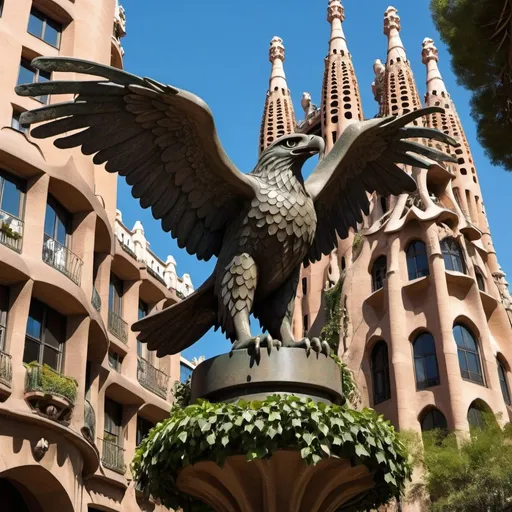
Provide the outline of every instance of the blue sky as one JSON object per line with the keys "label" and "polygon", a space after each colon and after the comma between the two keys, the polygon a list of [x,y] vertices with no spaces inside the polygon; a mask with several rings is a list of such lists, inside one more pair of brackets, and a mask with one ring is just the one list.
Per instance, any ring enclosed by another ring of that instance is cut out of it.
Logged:
{"label": "blue sky", "polygon": [[[237,0],[208,1],[172,0],[121,0],[127,15],[128,36],[122,41],[126,52],[124,64],[127,71],[188,90],[202,97],[212,109],[220,137],[227,153],[243,173],[251,171],[257,160],[259,130],[269,75],[268,49],[271,38],[276,35],[282,37],[287,50],[285,68],[298,120],[302,114],[300,103],[302,92],[309,90],[315,103],[319,104],[325,58],[329,36],[329,25],[326,20],[327,0],[260,0],[256,3]],[[421,61],[421,43],[427,35],[435,40],[440,51],[440,67],[449,90],[455,102],[472,149],[499,260],[504,270],[512,272],[512,241],[508,231],[507,207],[512,187],[512,174],[491,165],[476,140],[475,125],[470,117],[468,92],[457,85],[450,68],[450,58],[432,23],[427,0],[394,0],[402,20],[402,38],[412,66],[421,98],[425,92],[425,68]],[[378,110],[371,91],[373,61],[377,58],[386,61],[386,39],[383,33],[383,14],[390,0],[344,0],[346,16],[344,28],[358,78],[365,117],[373,117]],[[177,259],[178,273],[189,272],[196,288],[210,275],[215,262],[199,262],[180,249],[168,234],[163,233],[158,222],[132,198],[124,179],[119,179],[119,204],[125,222],[130,228],[137,219],[142,221],[153,250],[163,258],[170,253]],[[189,358],[203,354],[208,357],[229,350],[230,346],[219,333],[210,332],[198,343],[183,354]]]}

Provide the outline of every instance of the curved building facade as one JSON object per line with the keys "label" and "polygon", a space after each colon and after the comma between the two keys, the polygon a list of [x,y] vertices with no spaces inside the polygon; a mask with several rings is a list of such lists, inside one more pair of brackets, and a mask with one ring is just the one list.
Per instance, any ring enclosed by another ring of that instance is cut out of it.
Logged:
{"label": "curved building facade", "polygon": [[[339,354],[354,373],[365,405],[373,407],[400,429],[427,430],[437,426],[463,432],[481,421],[482,411],[491,410],[504,423],[511,418],[510,370],[511,366],[512,309],[505,275],[499,265],[493,245],[474,162],[463,128],[438,67],[439,56],[433,40],[426,38],[418,54],[426,68],[427,93],[424,102],[420,100],[412,68],[400,36],[401,21],[396,8],[390,7],[385,11],[383,28],[388,47],[386,62],[374,61],[375,81],[372,87],[380,116],[402,115],[425,106],[442,106],[446,112],[425,118],[424,126],[438,129],[458,140],[459,148],[436,146],[455,155],[459,162],[444,167],[433,163],[428,170],[407,168],[419,184],[417,192],[396,197],[371,197],[371,210],[358,234],[341,241],[333,253],[302,271],[294,314],[294,332],[298,340],[305,335],[319,335],[325,320],[325,295],[340,279],[342,288]],[[295,126],[296,131],[323,135],[327,152],[346,127],[363,116],[358,84],[343,27],[346,12],[339,0],[329,0],[327,18],[331,29],[325,65],[320,107],[313,106],[309,93],[303,95],[304,119]],[[284,52],[282,48],[279,70],[272,58],[271,91],[277,73],[281,79],[280,90],[288,91],[283,68]],[[275,110],[269,109],[267,100],[263,126],[274,123]]]}
{"label": "curved building facade", "polygon": [[[48,141],[35,141],[19,122],[20,112],[53,102],[51,97],[32,98],[15,96],[15,84],[52,78],[31,68],[30,61],[36,56],[72,56],[122,67],[123,57],[121,39],[125,34],[125,13],[115,0],[89,2],[62,0],[1,0],[0,9],[0,210],[0,493],[3,510],[49,512],[136,511],[156,508],[135,489],[128,467],[138,443],[155,423],[167,417],[172,403],[172,383],[180,378],[180,355],[159,359],[138,343],[129,325],[153,310],[176,302],[193,290],[189,276],[177,278],[175,261],[170,257],[165,262],[151,252],[139,222],[132,231],[125,227],[116,209],[116,178],[76,151],[59,151]],[[74,77],[60,74],[61,79]]]}

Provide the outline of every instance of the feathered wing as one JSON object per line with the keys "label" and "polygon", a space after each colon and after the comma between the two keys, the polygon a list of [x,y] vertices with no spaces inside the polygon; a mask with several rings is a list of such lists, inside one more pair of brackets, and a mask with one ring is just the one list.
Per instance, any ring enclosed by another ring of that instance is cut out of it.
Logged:
{"label": "feathered wing", "polygon": [[413,126],[405,126],[418,118],[444,110],[437,107],[429,107],[398,117],[380,118],[353,124],[345,130],[330,152],[318,164],[305,183],[306,189],[313,199],[317,215],[317,229],[314,241],[307,258],[310,262],[318,261],[322,256],[330,253],[337,245],[337,235],[342,239],[347,238],[350,228],[356,229],[363,220],[363,214],[369,215],[369,194],[376,192],[381,195],[398,195],[405,192],[412,192],[417,188],[414,179],[396,164],[403,164],[426,169],[435,161],[439,162],[446,161],[456,162],[456,159],[442,152],[407,139],[421,138],[437,140],[452,145],[457,145],[455,140],[437,130]]}
{"label": "feathered wing", "polygon": [[224,151],[217,135],[211,112],[202,100],[190,93],[107,66],[72,58],[37,58],[31,64],[36,68],[50,72],[58,71],[100,76],[102,81],[54,81],[17,86],[16,93],[25,96],[68,94],[76,95],[74,101],[50,105],[24,113],[20,121],[25,124],[50,121],[31,130],[33,138],[59,137],[53,143],[60,148],[81,147],[83,154],[92,155],[95,164],[106,164],[106,170],[125,176],[134,197],[139,198],[142,207],[151,208],[154,217],[161,220],[163,229],[176,238],[180,247],[204,260],[219,253],[226,224],[232,217],[237,215],[243,201],[254,196],[250,178],[238,171]]}

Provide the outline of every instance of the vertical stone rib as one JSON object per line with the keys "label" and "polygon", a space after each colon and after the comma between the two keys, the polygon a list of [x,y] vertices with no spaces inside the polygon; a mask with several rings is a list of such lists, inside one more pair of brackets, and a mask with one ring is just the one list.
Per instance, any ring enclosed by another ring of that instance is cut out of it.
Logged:
{"label": "vertical stone rib", "polygon": [[294,132],[296,124],[292,100],[287,84],[283,65],[285,58],[285,50],[282,39],[278,37],[274,37],[270,44],[269,59],[272,64],[271,75],[269,85],[269,89],[266,96],[265,106],[261,125],[259,151],[260,153],[280,137]]}

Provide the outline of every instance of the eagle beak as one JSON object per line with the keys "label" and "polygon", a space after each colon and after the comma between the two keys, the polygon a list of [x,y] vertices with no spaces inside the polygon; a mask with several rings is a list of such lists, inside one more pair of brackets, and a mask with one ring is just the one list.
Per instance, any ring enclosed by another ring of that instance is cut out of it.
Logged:
{"label": "eagle beak", "polygon": [[322,138],[315,135],[311,135],[307,143],[291,151],[292,154],[296,156],[301,155],[306,155],[308,158],[316,154],[322,154],[325,148],[325,144]]}

